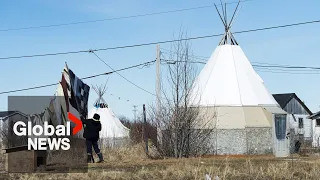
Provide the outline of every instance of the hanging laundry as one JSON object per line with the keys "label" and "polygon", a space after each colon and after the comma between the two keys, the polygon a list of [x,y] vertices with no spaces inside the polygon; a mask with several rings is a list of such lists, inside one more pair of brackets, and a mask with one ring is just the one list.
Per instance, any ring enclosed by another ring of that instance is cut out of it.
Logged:
{"label": "hanging laundry", "polygon": [[71,92],[72,106],[76,109],[77,109],[80,114],[85,119],[88,113],[88,104],[87,106],[89,95],[90,87],[86,84],[80,79],[69,69],[69,75],[71,87],[72,91]]}
{"label": "hanging laundry", "polygon": [[[66,64],[62,73],[62,78],[60,83],[58,86],[57,90],[57,94],[60,96],[64,96],[64,101],[62,97],[60,99],[61,115],[61,119],[65,119],[64,124],[68,121],[67,116],[68,118],[68,112],[72,113],[75,116],[80,119],[83,118],[87,118],[88,111],[87,107],[88,107],[87,103],[88,103],[90,87],[86,84],[74,74],[72,70],[69,69],[67,65]],[[83,129],[78,133],[77,133],[76,137],[82,138]],[[75,124],[71,122],[71,127],[73,128]]]}

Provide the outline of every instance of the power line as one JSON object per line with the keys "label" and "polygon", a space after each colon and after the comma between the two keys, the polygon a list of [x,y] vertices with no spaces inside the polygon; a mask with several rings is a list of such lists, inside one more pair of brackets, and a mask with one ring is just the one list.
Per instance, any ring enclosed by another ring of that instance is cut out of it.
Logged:
{"label": "power line", "polygon": [[[278,68],[291,69],[295,70],[293,69],[307,69],[316,70],[320,70],[320,67],[301,66],[295,66],[279,65],[260,65],[252,64],[253,67],[266,68]],[[160,59],[163,61],[167,62],[169,64],[173,64],[177,62],[187,62],[185,61],[180,61],[172,60]],[[206,64],[206,62],[202,61],[188,61],[189,63],[193,63]]]}
{"label": "power line", "polygon": [[[72,54],[93,52],[102,51],[112,50],[129,48],[145,46],[160,44],[171,43],[175,42],[180,41],[192,40],[209,38],[214,37],[221,36],[224,34],[212,34],[214,35],[209,35],[201,36],[186,38],[172,40],[168,40],[155,42],[144,43],[131,45],[120,46],[104,48],[97,49],[91,50],[81,50],[77,51],[61,52],[44,54],[24,55],[20,56],[0,57],[0,60],[11,59],[27,58],[36,57],[50,56],[63,55]],[[238,34],[252,32],[267,30],[281,28],[296,26],[308,24],[319,23],[320,21],[320,20],[315,20],[313,21],[303,22],[291,24],[276,26],[262,28],[233,32],[233,34]]]}
{"label": "power line", "polygon": [[[105,75],[113,74],[111,73],[127,70],[133,68],[134,68],[148,64],[155,62],[155,60],[151,61],[150,61],[143,63],[142,63],[135,65],[120,69],[111,71],[109,72],[98,74],[82,78],[80,79],[89,79]],[[54,84],[50,84],[38,86],[26,88],[13,90],[0,92],[0,95],[5,94],[7,94],[17,92],[26,91],[30,90],[43,88],[48,87],[54,86],[60,84],[58,83],[52,83]]]}
{"label": "power line", "polygon": [[257,69],[258,72],[263,72],[272,73],[287,74],[293,74],[304,75],[308,75],[306,74],[311,75],[319,75],[320,73],[312,72],[298,72],[290,71],[292,72],[288,71],[281,71],[267,70],[263,70]]}
{"label": "power line", "polygon": [[268,63],[255,61],[251,61],[251,63],[262,65],[268,65],[281,66],[289,66],[291,65],[283,64],[278,64]]}
{"label": "power line", "polygon": [[[300,66],[294,66],[279,64],[266,63],[253,61],[251,62],[253,67],[266,68],[286,68],[291,69],[294,71],[300,71],[295,69],[305,69],[316,70],[316,71],[320,70],[320,67]],[[191,57],[195,59],[203,60],[205,61],[190,61],[188,62],[195,63],[206,64],[207,61],[210,57],[195,55],[188,55]],[[176,52],[166,49],[161,48],[166,51],[168,52],[163,52],[161,53],[170,54],[177,54]],[[163,60],[166,61],[176,61],[174,60]],[[183,54],[179,54],[182,56],[183,56]]]}
{"label": "power line", "polygon": [[[176,52],[162,48],[160,49],[168,52],[162,52],[162,51],[160,52],[164,54],[177,55],[183,56],[186,55],[182,53],[180,54]],[[188,53],[188,56],[193,58],[194,59],[203,60],[205,61],[209,59],[210,57],[195,55],[191,54],[189,55]]]}
{"label": "power line", "polygon": [[8,91],[0,92],[0,96],[2,94],[5,94],[17,92],[30,90],[43,88],[52,86],[60,84],[58,83],[53,83],[55,84],[51,84],[38,86],[27,88],[14,90]]}
{"label": "power line", "polygon": [[282,68],[274,68],[270,67],[272,68],[266,67],[256,67],[254,68],[256,71],[267,72],[267,71],[274,72],[286,72],[290,73],[294,72],[292,73],[307,74],[319,74],[320,72],[319,70],[315,70],[299,69],[294,69],[288,68],[290,69]]}
{"label": "power line", "polygon": [[[193,57],[195,57],[195,59],[199,59],[206,60],[210,58],[211,57],[205,56],[203,56],[191,54],[188,56]],[[160,49],[168,52],[165,52],[161,51],[161,53],[167,54],[171,54],[172,56],[172,54],[176,55],[177,53],[177,52],[170,50],[162,48]],[[182,56],[185,54],[181,53],[183,54],[178,54]]]}
{"label": "power line", "polygon": [[[203,64],[204,63],[209,59],[212,57],[207,56],[203,56],[191,54],[192,55],[187,55],[193,59],[203,60]],[[161,49],[167,52],[160,52],[164,54],[176,55],[177,53],[178,52],[174,52],[174,51],[162,48]],[[252,63],[266,65],[280,65],[280,64],[264,63],[265,62],[249,61]],[[185,54],[178,54],[182,56]],[[284,66],[290,66],[288,65],[281,65]]]}
{"label": "power line", "polygon": [[[320,67],[312,67],[294,66],[267,66],[253,65],[251,66],[255,67],[256,71],[261,72],[273,73],[288,74],[312,75],[316,75],[320,74],[319,69],[320,71]],[[162,59],[160,60],[165,61],[169,64],[174,64],[177,62],[187,62],[185,61],[166,60]],[[197,61],[188,61],[191,63],[195,63],[206,64],[205,62]],[[307,67],[308,68],[312,69],[310,71],[306,71]],[[275,69],[276,68],[282,68],[280,69]],[[270,69],[273,68],[275,68],[274,69]],[[302,69],[304,70],[301,70]]]}
{"label": "power line", "polygon": [[[116,96],[114,93],[110,93],[109,95],[115,97],[119,100],[121,99],[122,100],[128,102],[126,103],[131,103],[131,101],[130,100],[125,98],[121,98],[120,96]],[[126,100],[123,100],[124,99]]]}
{"label": "power line", "polygon": [[[209,59],[211,58],[207,56],[194,55],[192,54],[187,56],[193,57],[191,58],[193,59],[203,60],[202,62],[200,61],[197,62],[201,63],[205,64],[208,60]],[[254,61],[250,61],[251,63],[260,65],[264,65],[279,66],[291,66],[289,65],[278,64],[268,63]],[[168,52],[161,52],[165,54],[175,55],[178,53],[167,49],[161,48],[163,50]],[[180,54],[178,55],[184,56],[183,52],[182,54]]]}
{"label": "power line", "polygon": [[282,68],[276,68],[260,67],[255,67],[256,70],[269,70],[276,71],[291,72],[309,72],[307,73],[312,72],[320,73],[318,72],[320,72],[319,70],[311,69],[294,69],[288,68],[290,69]]}
{"label": "power line", "polygon": [[[149,16],[150,16],[173,13],[186,11],[195,10],[201,9],[214,7],[214,4],[210,4],[212,5],[208,5],[195,7],[180,9],[166,11],[151,13],[142,14],[126,16],[111,18],[100,19],[96,20],[82,21],[66,23],[56,24],[46,25],[38,26],[22,27],[18,28],[0,29],[0,32],[16,31],[25,30],[35,29],[46,28],[57,27],[75,25],[91,23],[94,23],[108,21],[125,19],[142,17]],[[238,3],[238,1],[236,2],[229,2],[225,4],[231,4]],[[254,0],[243,0],[239,2],[243,2],[252,1]]]}
{"label": "power line", "polygon": [[255,67],[260,67],[275,68],[281,68],[296,69],[307,69],[320,70],[320,67],[315,67],[299,66],[291,66],[275,65],[252,65]]}
{"label": "power line", "polygon": [[200,61],[181,61],[173,60],[161,59],[161,61],[164,61],[168,64],[174,64],[178,62],[184,62],[193,63],[206,64],[206,62]]}
{"label": "power line", "polygon": [[107,66],[114,71],[120,76],[128,82],[138,88],[152,95],[156,96],[155,94],[150,92],[151,91],[145,90],[145,89],[141,87],[129,80],[125,77],[116,71],[102,59],[94,52],[92,51],[93,54],[102,62]]}

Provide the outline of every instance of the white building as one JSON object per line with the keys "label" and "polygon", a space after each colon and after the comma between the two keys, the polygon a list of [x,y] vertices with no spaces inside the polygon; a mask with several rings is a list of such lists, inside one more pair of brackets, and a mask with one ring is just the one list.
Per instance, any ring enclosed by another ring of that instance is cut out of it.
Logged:
{"label": "white building", "polygon": [[315,147],[320,147],[320,111],[316,113],[315,113],[308,117],[309,118],[311,119],[312,123],[312,133],[313,131],[312,146]]}
{"label": "white building", "polygon": [[312,113],[302,100],[294,93],[286,93],[284,94],[273,94],[274,97],[283,110],[290,114],[289,119],[289,125],[290,129],[294,132],[296,136],[298,136],[300,140],[308,141],[312,142],[313,135],[312,120],[307,117],[313,114]]}

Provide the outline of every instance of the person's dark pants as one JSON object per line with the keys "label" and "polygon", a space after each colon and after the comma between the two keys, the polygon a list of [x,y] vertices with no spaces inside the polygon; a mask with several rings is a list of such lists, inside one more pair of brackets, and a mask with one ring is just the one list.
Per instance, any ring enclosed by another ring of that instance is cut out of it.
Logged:
{"label": "person's dark pants", "polygon": [[90,155],[90,159],[91,157],[93,162],[94,162],[92,152],[92,146],[100,161],[103,161],[102,153],[101,153],[99,148],[98,145],[98,139],[86,139],[87,153],[89,157]]}
{"label": "person's dark pants", "polygon": [[99,154],[100,152],[100,150],[98,146],[98,140],[91,140],[87,139],[86,141],[87,151],[88,155],[92,155],[92,146],[96,154]]}

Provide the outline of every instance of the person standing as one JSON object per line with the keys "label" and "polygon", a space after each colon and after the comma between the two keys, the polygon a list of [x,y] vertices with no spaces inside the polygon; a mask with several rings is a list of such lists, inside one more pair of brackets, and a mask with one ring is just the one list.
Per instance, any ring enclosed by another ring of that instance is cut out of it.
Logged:
{"label": "person standing", "polygon": [[94,164],[94,159],[92,153],[92,146],[99,159],[100,160],[96,163],[100,163],[104,161],[102,154],[98,146],[99,134],[99,133],[101,130],[100,115],[96,113],[97,114],[94,114],[93,118],[84,120],[83,122],[84,128],[84,132],[83,136],[86,140],[87,152],[88,157],[87,161],[88,163],[93,162]]}

